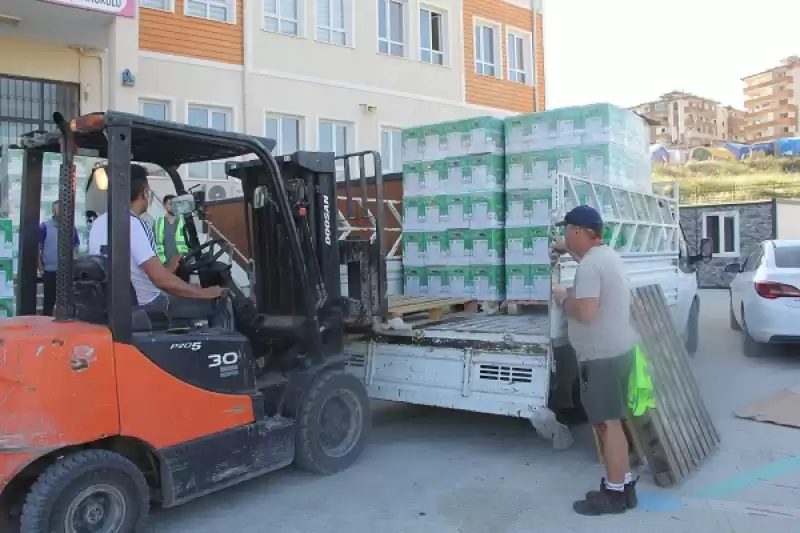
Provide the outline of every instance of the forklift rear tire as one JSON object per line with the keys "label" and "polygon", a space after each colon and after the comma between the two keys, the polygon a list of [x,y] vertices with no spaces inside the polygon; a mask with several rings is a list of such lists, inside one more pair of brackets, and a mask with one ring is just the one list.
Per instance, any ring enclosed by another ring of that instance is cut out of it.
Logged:
{"label": "forklift rear tire", "polygon": [[369,401],[366,389],[361,381],[354,376],[343,371],[336,370],[326,372],[316,378],[307,392],[303,401],[298,419],[299,426],[296,443],[296,462],[299,467],[321,475],[329,475],[347,469],[359,458],[367,441],[370,428]]}
{"label": "forklift rear tire", "polygon": [[146,519],[149,509],[150,494],[145,478],[135,464],[120,455],[104,450],[87,450],[65,456],[47,468],[34,483],[26,499],[21,516],[21,533],[71,533],[83,531],[96,531],[100,533],[134,533]]}

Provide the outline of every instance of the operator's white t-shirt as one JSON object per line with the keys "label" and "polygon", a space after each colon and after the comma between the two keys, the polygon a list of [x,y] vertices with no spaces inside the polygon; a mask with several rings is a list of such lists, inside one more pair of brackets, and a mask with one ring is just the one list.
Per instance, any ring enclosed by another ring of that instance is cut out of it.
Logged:
{"label": "operator's white t-shirt", "polygon": [[[155,246],[155,240],[151,229],[138,217],[130,213],[130,256],[131,282],[134,288],[139,305],[144,305],[153,301],[161,292],[151,281],[140,265],[151,258],[156,257]],[[107,245],[108,229],[108,215],[104,213],[93,222],[89,236],[89,254],[99,255],[102,246]]]}

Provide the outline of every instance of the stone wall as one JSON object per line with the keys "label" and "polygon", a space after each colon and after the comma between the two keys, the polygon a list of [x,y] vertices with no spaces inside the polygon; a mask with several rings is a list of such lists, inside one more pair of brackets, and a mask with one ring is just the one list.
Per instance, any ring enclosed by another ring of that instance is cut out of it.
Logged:
{"label": "stone wall", "polygon": [[693,206],[680,206],[680,212],[681,224],[684,230],[691,253],[697,253],[699,240],[703,237],[703,213],[726,211],[737,211],[739,215],[739,231],[740,255],[739,259],[733,257],[729,258],[714,258],[707,264],[699,264],[698,269],[698,283],[700,288],[727,288],[734,276],[724,271],[726,265],[733,262],[743,262],[752,251],[761,241],[774,238],[773,231],[774,202],[770,201],[749,203]]}

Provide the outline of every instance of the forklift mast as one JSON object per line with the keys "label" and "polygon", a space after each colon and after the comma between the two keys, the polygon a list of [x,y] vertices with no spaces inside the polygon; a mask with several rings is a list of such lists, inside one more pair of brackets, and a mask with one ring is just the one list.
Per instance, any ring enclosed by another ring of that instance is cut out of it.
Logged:
{"label": "forklift mast", "polygon": [[[365,152],[335,157],[333,153],[311,152],[298,152],[276,158],[299,237],[304,257],[317,259],[300,265],[293,263],[284,249],[286,227],[281,221],[263,165],[257,161],[229,163],[226,168],[228,175],[242,180],[247,235],[255,267],[254,282],[251,292],[258,312],[270,316],[292,316],[297,314],[298,294],[310,288],[302,286],[299,273],[305,271],[310,284],[322,331],[325,352],[342,352],[342,327],[365,327],[371,325],[374,318],[384,317],[387,309],[385,255],[381,238],[383,225],[382,179],[379,153]],[[374,230],[368,239],[341,240],[338,231],[340,217],[355,225],[368,226]],[[343,296],[341,288],[342,266],[346,266],[348,293]],[[367,175],[368,162],[377,170],[371,177]],[[373,184],[376,198],[367,198]],[[377,207],[367,208],[368,202],[376,203]],[[342,211],[337,196],[345,203]]]}

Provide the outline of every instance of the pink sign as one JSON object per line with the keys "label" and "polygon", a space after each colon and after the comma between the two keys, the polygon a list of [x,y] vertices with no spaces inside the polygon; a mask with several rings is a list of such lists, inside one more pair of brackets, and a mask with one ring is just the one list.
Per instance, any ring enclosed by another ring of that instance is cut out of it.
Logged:
{"label": "pink sign", "polygon": [[137,2],[139,0],[41,0],[41,1],[73,7],[106,13],[113,15],[131,18],[135,17]]}

